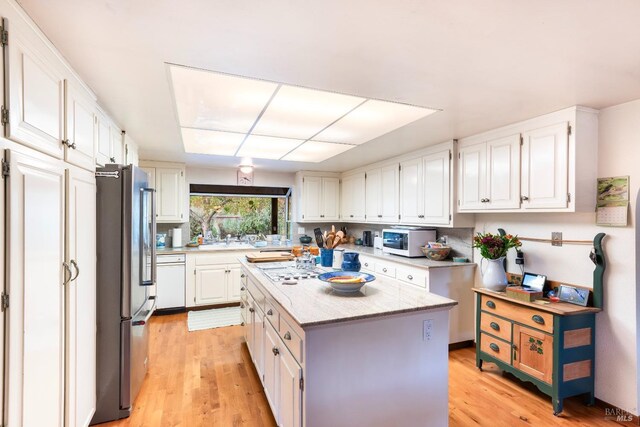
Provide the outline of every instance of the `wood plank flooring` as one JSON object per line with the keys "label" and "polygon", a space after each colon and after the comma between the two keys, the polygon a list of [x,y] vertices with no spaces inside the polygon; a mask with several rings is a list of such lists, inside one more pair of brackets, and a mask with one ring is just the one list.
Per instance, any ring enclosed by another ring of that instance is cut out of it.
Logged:
{"label": "wood plank flooring", "polygon": [[[104,427],[153,427],[246,426],[267,427],[276,425],[245,346],[242,329],[238,326],[193,332],[187,332],[186,314],[152,317],[149,372],[130,418],[100,425]],[[503,373],[492,364],[485,363],[483,372],[476,370],[474,349],[467,348],[450,352],[449,426],[596,426],[637,425],[633,422],[624,423],[608,419],[603,406],[585,407],[578,398],[566,399],[564,412],[558,417],[553,417],[550,399],[533,388],[525,386],[512,376]]]}

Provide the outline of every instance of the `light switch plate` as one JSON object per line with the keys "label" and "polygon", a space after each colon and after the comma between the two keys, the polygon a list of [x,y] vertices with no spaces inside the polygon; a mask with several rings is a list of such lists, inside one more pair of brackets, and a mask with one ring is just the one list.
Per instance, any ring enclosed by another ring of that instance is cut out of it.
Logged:
{"label": "light switch plate", "polygon": [[306,232],[304,227],[298,227],[298,234],[305,234],[305,232]]}

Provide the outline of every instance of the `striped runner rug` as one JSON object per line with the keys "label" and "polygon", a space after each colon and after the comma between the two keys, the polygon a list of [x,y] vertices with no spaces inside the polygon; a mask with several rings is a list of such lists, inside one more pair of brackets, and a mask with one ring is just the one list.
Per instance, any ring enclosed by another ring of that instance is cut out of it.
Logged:
{"label": "striped runner rug", "polygon": [[242,323],[241,310],[239,306],[237,307],[229,307],[205,310],[191,311],[188,312],[188,330],[191,331],[204,330],[208,329],[228,326],[239,325]]}

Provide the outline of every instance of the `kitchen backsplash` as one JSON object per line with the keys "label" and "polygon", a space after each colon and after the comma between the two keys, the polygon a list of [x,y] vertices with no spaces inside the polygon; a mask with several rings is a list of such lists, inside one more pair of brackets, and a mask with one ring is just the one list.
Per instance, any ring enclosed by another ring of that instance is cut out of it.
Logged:
{"label": "kitchen backsplash", "polygon": [[166,247],[171,247],[172,245],[173,234],[171,230],[175,228],[182,228],[182,245],[185,245],[191,240],[189,235],[190,229],[188,221],[187,223],[157,223],[157,233],[160,234],[164,233],[167,234],[165,242]]}

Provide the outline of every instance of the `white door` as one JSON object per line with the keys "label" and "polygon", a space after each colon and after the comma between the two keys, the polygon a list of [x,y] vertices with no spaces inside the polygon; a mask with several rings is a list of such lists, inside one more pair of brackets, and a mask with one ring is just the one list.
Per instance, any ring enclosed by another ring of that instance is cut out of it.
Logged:
{"label": "white door", "polygon": [[277,333],[270,323],[265,322],[264,347],[264,391],[272,411],[277,424],[279,425],[279,392],[278,388],[279,378],[280,352],[287,351],[286,348],[280,346],[280,340]]}
{"label": "white door", "polygon": [[322,204],[322,177],[306,176],[303,178],[302,201],[302,219],[307,221],[312,220],[322,220],[321,214]]}
{"label": "white door", "polygon": [[486,204],[488,208],[495,209],[518,209],[520,206],[520,134],[516,134],[510,136],[501,138],[487,142],[486,154],[487,158],[487,187],[486,196],[489,200]]}
{"label": "white door", "polygon": [[322,178],[322,193],[321,204],[322,220],[326,221],[329,220],[340,220],[340,182],[338,178]]}
{"label": "white door", "polygon": [[381,202],[381,221],[385,223],[395,223],[399,221],[400,188],[399,169],[399,164],[390,165],[390,166],[383,167],[381,171],[381,190],[379,191],[379,195]]}
{"label": "white door", "polygon": [[157,309],[185,307],[185,265],[180,263],[171,264],[167,263],[158,263],[157,268],[157,274],[156,307]]}
{"label": "white door", "polygon": [[228,265],[227,282],[227,298],[228,302],[235,302],[240,300],[241,296],[241,289],[242,285],[240,264],[235,265]]}
{"label": "white door", "polygon": [[6,136],[10,139],[60,159],[64,156],[63,136],[64,106],[64,77],[57,67],[53,54],[47,51],[31,30],[16,20],[12,22],[11,41],[8,45],[9,54],[8,70],[9,123],[6,129]]}
{"label": "white door", "polygon": [[123,164],[125,159],[124,158],[123,138],[122,131],[114,125],[112,123],[110,132],[111,140],[110,147],[111,157],[113,162],[119,164]]}
{"label": "white door", "polygon": [[353,199],[352,195],[353,181],[350,177],[342,179],[341,188],[341,202],[340,206],[341,214],[341,218],[344,222],[354,218],[353,217],[352,205],[351,203]]}
{"label": "white door", "polygon": [[279,425],[282,427],[299,427],[301,424],[301,399],[302,391],[300,386],[302,374],[302,369],[284,346],[278,357],[280,358],[279,371]]}
{"label": "white door", "polygon": [[429,224],[449,224],[450,220],[450,150],[441,151],[424,157],[424,210],[425,214],[424,221]]}
{"label": "white door", "polygon": [[7,190],[7,229],[9,234],[8,261],[8,290],[10,301],[8,320],[11,326],[8,333],[7,396],[7,425],[31,427],[48,426],[64,426],[64,380],[65,376],[64,341],[65,295],[63,282],[68,275],[64,273],[65,215],[65,169],[61,160],[42,160],[12,151],[8,153],[11,169]]}
{"label": "white door", "polygon": [[182,221],[182,203],[183,171],[179,168],[155,168],[155,181],[157,192],[157,220],[161,222],[178,222]]}
{"label": "white door", "polygon": [[264,319],[264,314],[259,305],[259,304],[254,301],[253,306],[254,310],[253,315],[253,330],[254,344],[253,361],[259,376],[264,383],[263,372],[264,374],[264,351],[265,329],[266,323]]}
{"label": "white door", "polygon": [[96,409],[96,248],[96,186],[94,173],[73,167],[67,170],[67,231],[66,260],[73,274],[73,279],[66,286],[66,405],[65,409],[66,427],[83,427],[88,425]]}
{"label": "white door", "polygon": [[459,202],[458,211],[470,210],[487,209],[485,192],[486,184],[486,143],[481,143],[468,146],[460,147],[459,152],[459,161],[458,165],[459,171],[459,190],[458,194]]}
{"label": "white door", "polygon": [[351,219],[361,222],[366,220],[366,182],[365,173],[358,173],[352,177],[351,196],[351,213],[355,216]]}
{"label": "white door", "polygon": [[101,113],[96,113],[96,164],[103,166],[109,163],[115,163],[111,158],[111,127],[109,122],[105,116]]}
{"label": "white door", "polygon": [[401,222],[406,223],[419,223],[424,222],[424,193],[423,160],[420,158],[401,163],[400,180],[400,198]]}
{"label": "white door", "polygon": [[381,198],[382,188],[382,174],[381,169],[373,169],[366,172],[365,197],[365,213],[367,222],[378,222],[382,221],[382,215],[381,208],[382,202]]}
{"label": "white door", "polygon": [[196,305],[218,304],[226,302],[226,281],[227,275],[226,270],[226,266],[213,266],[209,267],[200,267],[196,268]]}
{"label": "white door", "polygon": [[522,186],[523,208],[528,209],[557,208],[566,208],[568,203],[568,122],[563,122],[558,124],[529,131],[524,133],[524,141],[522,149]]}
{"label": "white door", "polygon": [[66,146],[65,149],[65,160],[70,163],[88,170],[95,170],[95,139],[96,133],[94,128],[95,124],[94,103],[80,92],[72,83],[66,80],[65,118],[66,116],[65,135]]}

